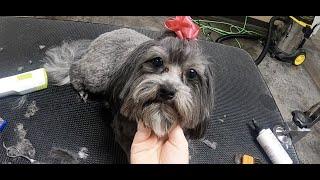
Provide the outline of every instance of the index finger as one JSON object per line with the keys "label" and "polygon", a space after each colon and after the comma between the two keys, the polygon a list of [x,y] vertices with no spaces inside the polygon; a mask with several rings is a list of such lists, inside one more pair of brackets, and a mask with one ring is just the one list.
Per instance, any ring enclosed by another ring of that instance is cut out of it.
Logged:
{"label": "index finger", "polygon": [[137,131],[134,137],[133,143],[139,143],[145,141],[150,137],[151,133],[152,132],[150,128],[144,126],[146,125],[142,124],[144,123],[140,121],[137,124]]}
{"label": "index finger", "polygon": [[176,127],[172,129],[173,130],[169,133],[168,137],[170,138],[168,140],[174,145],[178,147],[182,145],[188,145],[188,141],[187,141],[183,131],[180,125],[177,125]]}

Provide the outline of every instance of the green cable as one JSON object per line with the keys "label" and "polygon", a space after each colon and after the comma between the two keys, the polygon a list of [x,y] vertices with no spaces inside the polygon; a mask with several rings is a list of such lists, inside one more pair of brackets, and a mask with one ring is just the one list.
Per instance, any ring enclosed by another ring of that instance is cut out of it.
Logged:
{"label": "green cable", "polygon": [[[245,16],[245,20],[242,30],[239,32],[237,33],[242,33],[244,31],[246,31],[245,27],[246,29],[247,20],[247,16]],[[236,37],[235,40],[238,44],[239,48],[243,48],[241,46],[241,44]],[[238,31],[239,29],[235,26],[230,26],[230,30],[232,33],[232,27],[235,27]]]}
{"label": "green cable", "polygon": [[194,20],[192,21],[199,22],[205,22],[210,23],[223,24],[233,26],[233,24],[219,21],[205,20]]}
{"label": "green cable", "polygon": [[[192,20],[197,24],[198,24],[202,31],[202,32],[205,36],[210,38],[211,41],[212,39],[209,33],[206,33],[205,30],[210,30],[208,31],[214,32],[221,35],[238,34],[251,34],[262,35],[257,32],[253,31],[250,31],[246,29],[248,16],[245,16],[245,18],[244,23],[242,27],[225,22],[220,21],[208,20]],[[229,31],[224,30],[213,26],[216,26],[211,24],[211,23],[216,24],[221,24],[229,26]],[[241,49],[241,45],[238,39],[235,39],[238,44],[238,45]],[[232,30],[235,29],[235,31]]]}
{"label": "green cable", "polygon": [[[250,31],[246,30],[247,21],[247,17],[246,15],[245,20],[243,27],[241,27],[234,25],[230,23],[222,22],[218,21],[204,20],[192,20],[196,23],[201,27],[203,28],[207,28],[213,30],[211,31],[216,31],[223,32],[225,34],[247,34],[255,34],[260,35],[259,33],[252,31]],[[209,24],[210,23],[222,24],[231,26],[231,28],[236,28],[238,32],[225,31],[225,30],[218,28],[214,27],[213,28],[211,24]],[[208,23],[207,25],[206,25],[203,23]],[[210,25],[208,27],[208,24]]]}
{"label": "green cable", "polygon": [[[235,26],[230,26],[229,30],[230,29],[230,32],[235,33],[232,31],[232,28],[234,27],[235,28],[237,29],[239,34],[242,32],[242,33],[245,27],[245,24],[244,24],[244,28],[243,27],[241,31],[239,31],[239,28]],[[237,38],[235,38],[235,40],[238,43],[239,48],[241,48],[241,45]],[[245,22],[246,23],[246,22]]]}
{"label": "green cable", "polygon": [[236,37],[235,40],[238,44],[239,48],[242,48],[240,43]]}

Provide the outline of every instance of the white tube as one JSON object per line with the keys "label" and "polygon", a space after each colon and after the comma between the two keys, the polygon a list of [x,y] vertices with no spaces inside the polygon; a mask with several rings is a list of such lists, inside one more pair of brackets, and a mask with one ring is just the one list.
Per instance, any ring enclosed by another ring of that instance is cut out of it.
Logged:
{"label": "white tube", "polygon": [[288,154],[282,146],[281,144],[270,129],[262,129],[259,133],[257,140],[268,156],[274,165],[275,164],[292,164],[293,162]]}

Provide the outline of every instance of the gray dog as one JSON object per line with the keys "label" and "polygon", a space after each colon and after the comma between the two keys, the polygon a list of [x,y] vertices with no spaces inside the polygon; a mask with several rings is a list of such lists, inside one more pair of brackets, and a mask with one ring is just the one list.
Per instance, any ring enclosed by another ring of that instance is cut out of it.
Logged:
{"label": "gray dog", "polygon": [[160,137],[166,136],[173,127],[178,124],[184,129],[188,138],[201,138],[205,132],[206,122],[213,107],[213,73],[210,64],[202,54],[199,46],[196,40],[182,40],[176,37],[173,32],[165,32],[158,38],[153,40],[133,30],[124,28],[105,33],[94,40],[82,40],[71,42],[64,42],[61,46],[50,49],[46,52],[45,65],[50,80],[59,86],[71,83],[85,101],[88,97],[88,93],[101,94],[114,114],[113,126],[117,141],[129,157],[130,149],[137,126],[137,121],[142,121],[146,126],[151,128],[156,135]]}

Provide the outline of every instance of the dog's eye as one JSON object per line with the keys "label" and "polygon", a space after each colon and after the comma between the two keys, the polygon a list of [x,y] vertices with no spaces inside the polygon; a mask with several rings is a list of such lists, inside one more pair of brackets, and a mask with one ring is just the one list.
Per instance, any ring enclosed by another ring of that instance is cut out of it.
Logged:
{"label": "dog's eye", "polygon": [[152,63],[154,67],[159,68],[163,66],[163,60],[159,57],[155,57],[157,58],[152,59]]}
{"label": "dog's eye", "polygon": [[192,69],[189,69],[187,73],[187,77],[190,79],[192,79],[196,78],[198,74],[197,74],[196,70]]}

